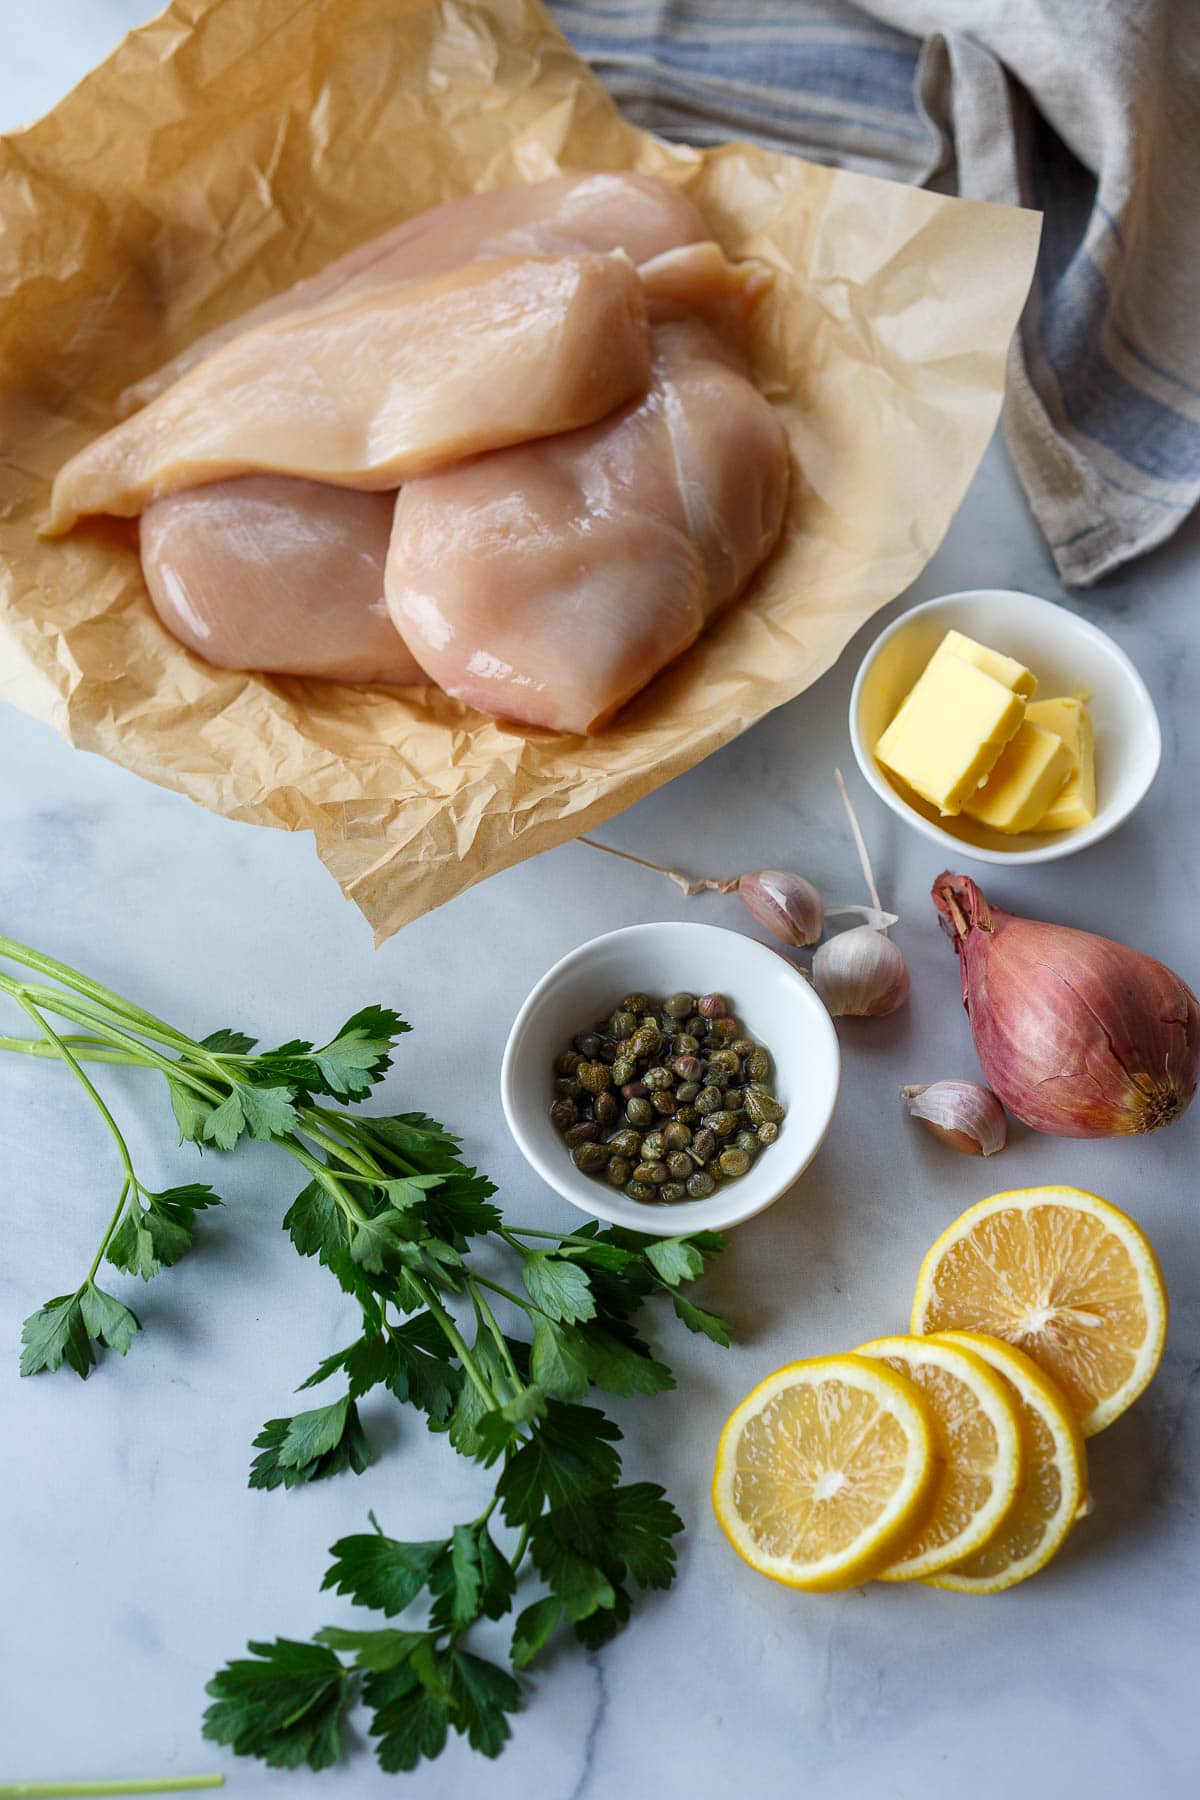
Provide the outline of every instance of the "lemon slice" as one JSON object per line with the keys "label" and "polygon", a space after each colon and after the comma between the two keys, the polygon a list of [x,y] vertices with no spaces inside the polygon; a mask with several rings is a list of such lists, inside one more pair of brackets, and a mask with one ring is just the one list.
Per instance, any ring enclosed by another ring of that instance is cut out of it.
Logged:
{"label": "lemon slice", "polygon": [[969,1349],[930,1338],[895,1336],[873,1340],[859,1348],[858,1354],[879,1359],[918,1386],[927,1403],[934,1429],[936,1472],[932,1504],[926,1520],[903,1546],[901,1556],[880,1571],[880,1579],[898,1581],[926,1579],[977,1550],[997,1531],[1015,1501],[1024,1465],[1017,1409],[1000,1377]]}
{"label": "lemon slice", "polygon": [[1015,1503],[998,1531],[984,1546],[946,1571],[929,1578],[929,1585],[965,1593],[990,1594],[1012,1587],[1044,1567],[1058,1551],[1086,1501],[1086,1454],[1082,1434],[1064,1396],[1023,1352],[998,1339],[972,1332],[939,1333],[936,1340],[976,1353],[1004,1381],[1016,1406],[1024,1450],[1024,1472]]}
{"label": "lemon slice", "polygon": [[756,1570],[788,1586],[816,1591],[848,1587],[865,1580],[890,1559],[920,1521],[933,1480],[933,1435],[926,1406],[918,1390],[886,1366],[854,1355],[835,1355],[787,1365],[759,1384],[729,1417],[718,1444],[712,1499],[718,1520],[736,1551]]}
{"label": "lemon slice", "polygon": [[997,1194],[967,1210],[934,1244],[920,1269],[910,1324],[914,1334],[969,1329],[1007,1340],[1025,1351],[1063,1391],[1086,1437],[1112,1423],[1150,1383],[1162,1356],[1169,1307],[1160,1268],[1148,1240],[1132,1219],[1106,1201],[1076,1188],[1045,1187]]}

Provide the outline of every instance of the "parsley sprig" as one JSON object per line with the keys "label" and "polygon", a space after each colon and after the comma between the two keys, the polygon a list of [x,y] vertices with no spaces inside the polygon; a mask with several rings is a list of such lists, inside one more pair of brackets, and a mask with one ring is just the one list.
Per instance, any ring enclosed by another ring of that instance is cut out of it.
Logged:
{"label": "parsley sprig", "polygon": [[[359,1335],[323,1359],[298,1391],[336,1389],[333,1399],[266,1422],[255,1440],[250,1486],[286,1489],[368,1466],[372,1455],[357,1404],[376,1388],[417,1409],[458,1453],[497,1473],[483,1512],[435,1540],[405,1541],[374,1529],[338,1540],[322,1586],[400,1625],[319,1630],[311,1641],[260,1641],[213,1677],[204,1734],[273,1766],[325,1768],[343,1754],[342,1720],[352,1702],[366,1705],[381,1767],[398,1772],[439,1754],[453,1730],[488,1757],[503,1749],[522,1692],[517,1679],[564,1626],[589,1650],[605,1644],[629,1618],[635,1591],[670,1586],[682,1522],[659,1485],[622,1480],[619,1427],[588,1399],[595,1390],[622,1396],[666,1392],[675,1380],[633,1323],[648,1298],[665,1293],[686,1328],[726,1345],[728,1327],[681,1292],[723,1243],[714,1233],[656,1240],[590,1223],[567,1234],[509,1224],[493,1201],[495,1186],[463,1161],[456,1136],[420,1111],[375,1116],[348,1112],[385,1076],[406,1023],[386,1007],[363,1008],[322,1047],[297,1039],[270,1050],[226,1027],[198,1041],[63,963],[2,937],[0,955],[33,978],[0,974],[0,987],[37,1027],[37,1038],[0,1037],[0,1048],[55,1059],[67,1067],[102,1116],[117,1149],[116,1202],[90,1267],[74,1291],[54,1297],[24,1323],[23,1373],[70,1367],[86,1379],[104,1348],[125,1355],[141,1328],[133,1309],[96,1282],[102,1263],[146,1282],[187,1254],[201,1213],[221,1202],[207,1183],[153,1190],[139,1179],[124,1135],[83,1065],[100,1061],[146,1068],[164,1077],[182,1143],[229,1153],[246,1137],[272,1141],[303,1167],[307,1179],[282,1221],[297,1251],[324,1265],[358,1307]],[[470,1647],[475,1627],[514,1614],[507,1669]],[[471,1259],[480,1239],[512,1259],[512,1281],[482,1271]],[[529,1332],[514,1337],[497,1318],[497,1297]]]}

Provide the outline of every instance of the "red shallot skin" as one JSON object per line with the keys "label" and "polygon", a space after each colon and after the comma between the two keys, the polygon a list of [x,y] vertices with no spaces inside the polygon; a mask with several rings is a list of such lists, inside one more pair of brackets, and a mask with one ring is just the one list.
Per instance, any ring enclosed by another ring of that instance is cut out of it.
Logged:
{"label": "red shallot skin", "polygon": [[1089,932],[1016,917],[990,905],[972,879],[945,872],[935,881],[931,895],[959,955],[963,997],[984,1077],[1006,1108],[1029,1127],[1052,1136],[1088,1138],[1144,1133],[1174,1121],[1191,1102],[1200,1074],[1200,1008],[1189,986],[1158,960]]}

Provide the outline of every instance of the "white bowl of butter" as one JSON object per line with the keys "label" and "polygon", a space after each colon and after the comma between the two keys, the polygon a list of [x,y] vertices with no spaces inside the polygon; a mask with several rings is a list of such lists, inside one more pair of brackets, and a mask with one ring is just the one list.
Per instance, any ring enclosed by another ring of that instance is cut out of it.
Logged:
{"label": "white bowl of butter", "polygon": [[[1070,855],[1111,834],[1139,804],[1155,777],[1161,754],[1161,731],[1153,702],[1141,676],[1119,646],[1100,629],[1053,602],[1015,590],[981,589],[944,596],[910,609],[880,634],[863,660],[852,690],[849,724],[854,755],[866,780],[890,808],[948,853],[991,863],[1038,863]],[[1089,721],[1094,742],[1094,800],[1067,762],[1087,762]],[[925,792],[916,791],[886,761],[909,770]],[[1040,828],[1047,816],[1068,821],[1059,829]],[[1004,742],[1003,763],[996,760],[999,742]],[[920,694],[905,706],[920,680]]]}

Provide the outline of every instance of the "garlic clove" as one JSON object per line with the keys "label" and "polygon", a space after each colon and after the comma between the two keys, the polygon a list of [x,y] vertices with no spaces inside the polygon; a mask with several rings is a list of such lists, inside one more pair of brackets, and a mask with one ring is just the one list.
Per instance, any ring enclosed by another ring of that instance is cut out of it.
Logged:
{"label": "garlic clove", "polygon": [[882,932],[869,925],[860,925],[830,938],[818,948],[813,961],[813,980],[817,991],[832,1016],[884,1016],[898,1009],[908,997],[910,982],[906,961],[896,945]]}
{"label": "garlic clove", "polygon": [[823,929],[824,911],[820,892],[805,878],[792,872],[767,869],[743,875],[737,883],[738,894],[752,916],[782,942],[793,947],[806,947],[818,942]]}
{"label": "garlic clove", "polygon": [[1003,1107],[989,1088],[968,1080],[949,1079],[927,1084],[903,1087],[901,1091],[910,1115],[921,1121],[932,1134],[964,1154],[988,1156],[1002,1150],[1007,1140],[1007,1123]]}

